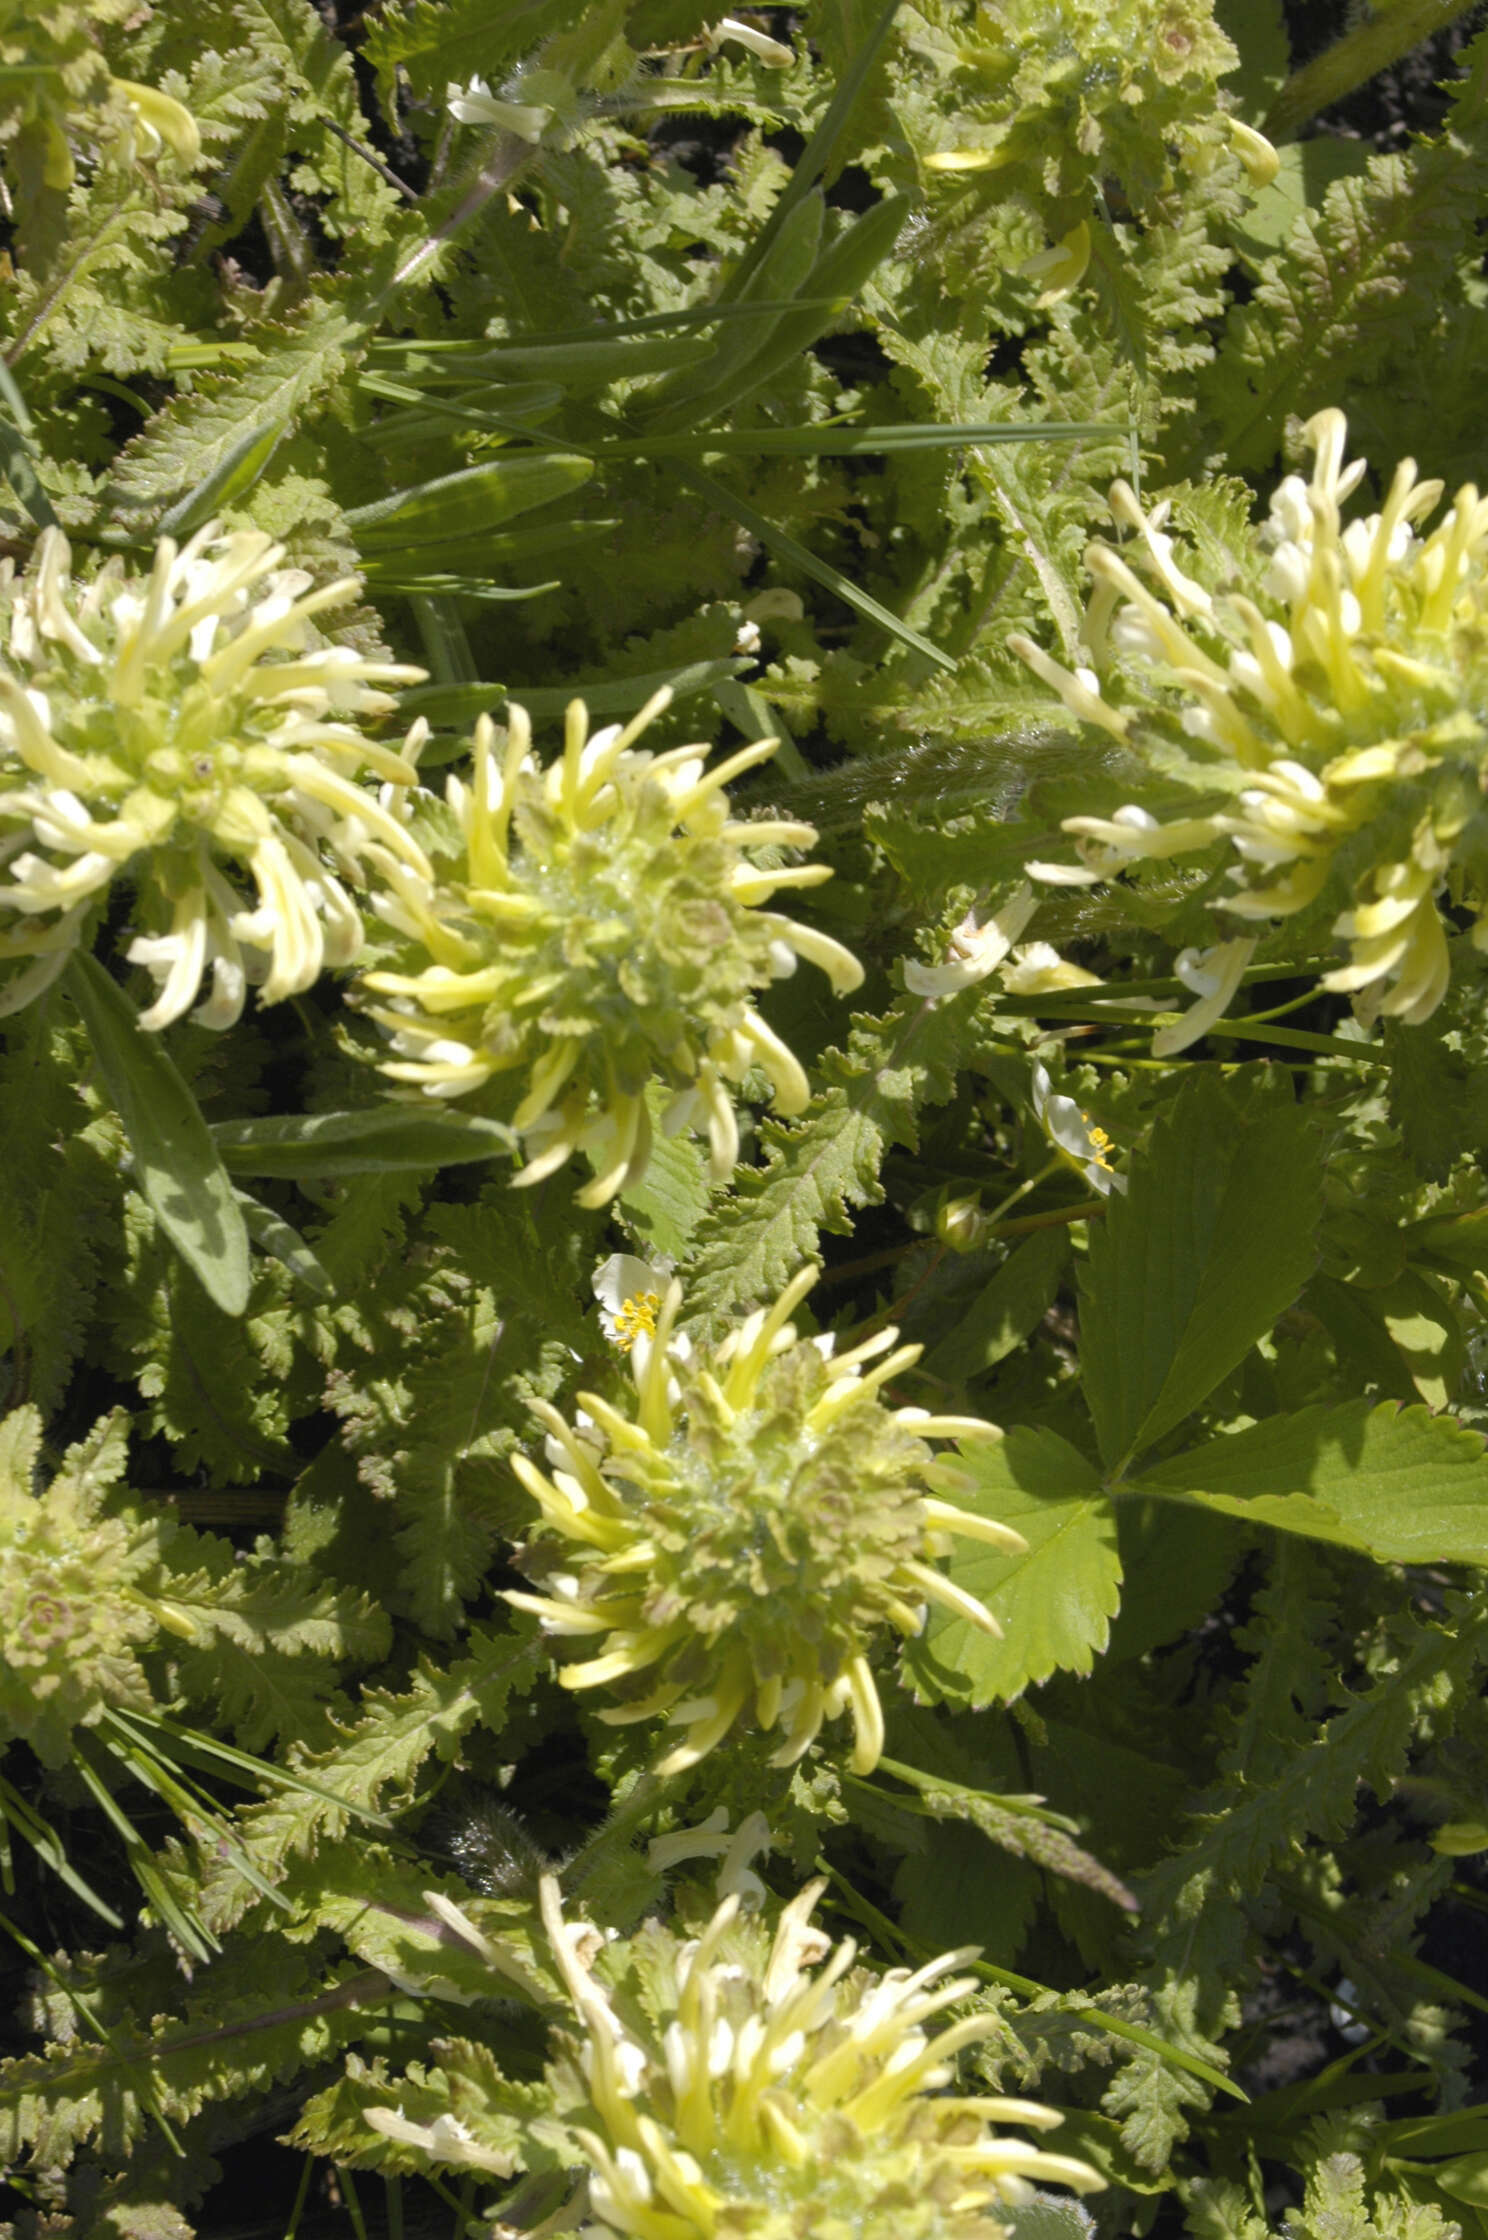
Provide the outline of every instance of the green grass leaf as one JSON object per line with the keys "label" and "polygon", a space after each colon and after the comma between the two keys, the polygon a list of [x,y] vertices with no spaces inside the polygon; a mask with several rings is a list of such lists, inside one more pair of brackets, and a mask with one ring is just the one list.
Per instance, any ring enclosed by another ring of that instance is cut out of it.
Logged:
{"label": "green grass leaf", "polygon": [[0,362],[0,469],[19,502],[38,529],[57,525],[57,518],[39,476],[32,453],[33,428],[24,399],[7,366]]}
{"label": "green grass leaf", "polygon": [[573,698],[582,699],[591,716],[627,716],[633,714],[662,686],[670,687],[674,704],[731,679],[754,666],[748,658],[738,657],[695,662],[684,667],[615,678],[575,679],[562,686],[530,687],[522,683],[511,688],[491,683],[417,687],[402,696],[400,705],[407,716],[424,715],[435,726],[470,724],[482,713],[493,713],[513,699],[538,720],[563,715]]}

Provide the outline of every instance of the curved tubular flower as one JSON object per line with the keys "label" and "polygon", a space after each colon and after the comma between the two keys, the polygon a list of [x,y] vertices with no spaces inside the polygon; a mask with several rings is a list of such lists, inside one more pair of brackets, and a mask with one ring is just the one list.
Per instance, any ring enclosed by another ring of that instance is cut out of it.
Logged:
{"label": "curved tubular flower", "polygon": [[0,1011],[18,1008],[59,972],[83,932],[89,905],[121,874],[133,880],[148,925],[127,953],[159,983],[143,1025],[161,1029],[187,1012],[208,976],[211,990],[196,1019],[218,1029],[238,1019],[250,980],[268,1003],[308,989],[324,966],[351,963],[362,943],[362,922],[342,880],[360,878],[370,841],[414,871],[428,866],[403,825],[357,778],[365,769],[398,787],[415,780],[414,765],[331,714],[381,715],[395,703],[380,686],[419,680],[423,671],[365,659],[348,646],[307,647],[310,620],[355,596],[353,578],[312,589],[304,572],[281,568],[284,549],[256,530],[221,535],[209,524],[182,547],[162,538],[148,576],[132,576],[112,562],[85,588],[71,583],[69,545],[58,530],[44,531],[27,575],[0,574],[0,618],[7,624],[0,676],[0,908],[17,915],[0,933],[0,955],[36,960],[0,993]]}
{"label": "curved tubular flower", "polygon": [[655,1767],[663,1776],[695,1765],[743,1719],[783,1737],[772,1764],[799,1760],[827,1720],[850,1712],[855,1732],[852,1768],[870,1773],[882,1751],[884,1719],[868,1654],[885,1625],[905,1638],[918,1632],[930,1600],[993,1632],[991,1614],[935,1567],[956,1532],[1014,1552],[1025,1545],[1007,1526],[963,1511],[924,1489],[961,1483],[926,1441],[998,1435],[983,1421],[885,1405],[881,1389],[920,1356],[889,1328],[838,1355],[829,1336],[802,1341],[789,1320],[820,1272],[807,1267],[769,1308],[754,1312],[713,1349],[694,1349],[673,1336],[682,1287],[670,1283],[650,1342],[631,1351],[635,1401],[625,1409],[588,1392],[578,1397],[589,1429],[574,1429],[546,1402],[533,1409],[548,1432],[549,1474],[519,1455],[512,1466],[539,1506],[547,1533],[518,1554],[543,1591],[507,1594],[557,1639],[585,1640],[599,1652],[560,1668],[561,1683],[578,1691],[643,1678],[629,1699],[599,1715],[614,1724],[666,1717],[681,1737]]}
{"label": "curved tubular flower", "polygon": [[[1085,557],[1096,586],[1086,620],[1087,648],[1106,671],[1103,699],[1093,669],[1070,672],[1021,638],[1012,646],[1078,717],[1144,747],[1185,738],[1204,760],[1188,766],[1190,783],[1223,799],[1207,814],[1163,822],[1133,803],[1108,818],[1071,817],[1079,864],[1029,866],[1031,875],[1071,885],[1113,878],[1140,861],[1227,846],[1232,893],[1216,906],[1251,926],[1317,909],[1348,948],[1348,961],[1322,979],[1323,988],[1349,994],[1366,1023],[1383,1014],[1413,1025],[1429,1019],[1449,987],[1449,959],[1439,903],[1446,890],[1475,913],[1474,944],[1488,946],[1488,824],[1481,802],[1488,771],[1488,500],[1467,484],[1429,534],[1421,528],[1443,493],[1403,460],[1378,512],[1346,522],[1343,508],[1365,473],[1364,461],[1345,463],[1346,419],[1330,408],[1306,424],[1313,472],[1284,478],[1232,584],[1209,590],[1179,566],[1165,502],[1145,512],[1125,482],[1112,487],[1112,518],[1135,535],[1123,551],[1095,543]],[[1236,982],[1253,945],[1242,937],[1185,956],[1179,971],[1205,1000],[1164,1045],[1170,1052],[1194,1039]]]}
{"label": "curved tubular flower", "polygon": [[1024,880],[994,913],[981,917],[974,908],[951,933],[946,963],[929,967],[916,960],[907,961],[904,967],[905,986],[912,993],[932,998],[955,994],[985,979],[1001,965],[1036,910],[1037,901],[1030,886]]}
{"label": "curved tubular flower", "polygon": [[[1042,2132],[1062,2119],[1037,2102],[953,2093],[956,2054],[999,2026],[986,2011],[937,2027],[941,2016],[976,1990],[975,1977],[957,1974],[976,1948],[945,1953],[917,1971],[854,1969],[854,1941],[836,1946],[810,1920],[825,1883],[812,1882],[783,1910],[773,1934],[728,1895],[694,1939],[652,1921],[618,1946],[564,1919],[557,1882],[544,1878],[541,1916],[578,2022],[548,2072],[566,2132],[587,2161],[592,2240],[615,2234],[650,2240],[913,2240],[1000,2240],[1010,2209],[1030,2199],[1035,2179],[1092,2191],[1104,2183],[1088,2165],[992,2129],[1009,2122]],[[635,1993],[621,2000],[604,1980],[623,1968]]]}
{"label": "curved tubular flower", "polygon": [[644,1173],[652,1140],[645,1090],[655,1080],[671,1092],[662,1128],[707,1133],[713,1179],[727,1179],[738,1155],[738,1131],[731,1089],[757,1068],[767,1076],[777,1110],[800,1112],[810,1092],[800,1063],[754,1008],[753,993],[808,958],[844,993],[860,985],[863,969],[839,943],[763,905],[781,888],[814,886],[832,875],[825,865],[770,870],[751,860],[754,849],[811,846],[816,830],[797,821],[738,821],[730,815],[725,786],[775,752],[775,740],[758,741],[707,770],[695,745],[653,754],[633,744],[671,697],[663,689],[627,724],[589,734],[583,702],[569,704],[563,755],[543,768],[532,759],[528,715],[514,705],[503,749],[488,719],[476,725],[472,779],[450,779],[445,795],[457,838],[427,878],[390,863],[380,912],[409,945],[397,968],[366,973],[365,988],[392,1001],[367,1007],[394,1040],[384,1072],[437,1097],[455,1097],[505,1072],[520,1072],[525,1086],[512,1118],[532,1154],[516,1181],[536,1184],[585,1151],[598,1171],[578,1202],[600,1207]]}

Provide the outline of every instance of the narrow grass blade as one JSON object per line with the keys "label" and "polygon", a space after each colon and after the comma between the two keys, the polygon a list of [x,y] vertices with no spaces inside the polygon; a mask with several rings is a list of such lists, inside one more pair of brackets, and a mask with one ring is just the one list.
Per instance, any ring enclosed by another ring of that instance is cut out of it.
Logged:
{"label": "narrow grass blade", "polygon": [[81,1747],[75,1741],[72,1761],[91,1797],[114,1828],[124,1846],[133,1875],[161,1923],[187,1953],[205,1965],[221,1951],[221,1946],[206,1928],[182,1906],[160,1870],[147,1843]]}
{"label": "narrow grass blade", "polygon": [[123,1917],[94,1891],[71,1865],[63,1844],[50,1824],[6,1781],[0,1778],[0,1818],[73,1893],[112,1929],[123,1930]]}
{"label": "narrow grass blade", "polygon": [[942,670],[954,673],[956,662],[825,561],[769,521],[735,493],[699,468],[676,466],[677,476],[782,558]]}
{"label": "narrow grass blade", "polygon": [[151,1790],[168,1807],[201,1848],[206,1844],[220,1849],[259,1895],[283,1912],[291,1911],[286,1900],[263,1876],[235,1838],[230,1824],[211,1798],[184,1779],[178,1770],[149,1744],[130,1734],[111,1714],[105,1713],[103,1725],[110,1730],[114,1739],[104,1736],[105,1746],[141,1785]]}
{"label": "narrow grass blade", "polygon": [[142,1730],[146,1736],[165,1737],[180,1757],[205,1761],[206,1770],[224,1772],[244,1787],[260,1791],[278,1788],[333,1804],[361,1824],[386,1832],[395,1825],[386,1815],[348,1801],[333,1790],[296,1768],[270,1764],[196,1729],[186,1727],[165,1716],[136,1712],[114,1711],[111,1717],[123,1731]]}
{"label": "narrow grass blade", "polygon": [[45,1976],[138,2087],[141,2105],[155,2122],[172,2153],[183,2159],[185,2150],[160,2106],[148,2068],[131,2063],[113,2034],[95,2011],[90,2001],[64,1979],[57,1967],[23,1930],[7,1916],[0,1913],[0,1932],[5,1933]]}
{"label": "narrow grass blade", "polygon": [[766,222],[722,292],[720,302],[739,295],[760,262],[768,255],[775,238],[799,202],[809,194],[826,171],[860,93],[875,64],[898,11],[900,0],[888,0],[838,83],[832,99],[793,168],[789,181]]}

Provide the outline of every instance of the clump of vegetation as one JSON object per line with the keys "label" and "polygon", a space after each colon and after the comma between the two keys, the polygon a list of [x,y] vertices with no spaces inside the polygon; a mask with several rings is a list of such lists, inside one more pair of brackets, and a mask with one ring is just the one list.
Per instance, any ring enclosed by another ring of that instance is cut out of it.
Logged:
{"label": "clump of vegetation", "polygon": [[1414,134],[1313,131],[1456,12],[1405,0],[1294,56],[1279,8],[1205,0],[846,0],[719,14],[700,0],[386,0],[358,15],[297,0],[0,5],[0,1142],[0,2210],[13,2237],[576,2232],[651,2240],[1117,2240],[1454,2240],[1483,2222],[1483,1885],[1488,1532],[1488,765],[1479,443],[1488,32],[1459,25],[1390,85],[1444,84]]}

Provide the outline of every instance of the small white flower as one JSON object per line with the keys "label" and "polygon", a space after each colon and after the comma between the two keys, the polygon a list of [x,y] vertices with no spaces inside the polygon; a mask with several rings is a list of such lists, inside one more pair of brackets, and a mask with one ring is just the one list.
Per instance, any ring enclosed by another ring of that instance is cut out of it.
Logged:
{"label": "small white flower", "polygon": [[1105,1130],[1092,1122],[1073,1098],[1054,1092],[1048,1070],[1036,1059],[1032,1071],[1032,1104],[1039,1125],[1054,1148],[1080,1171],[1092,1188],[1102,1195],[1126,1191],[1126,1178],[1113,1172],[1112,1157],[1115,1147]]}
{"label": "small white flower", "polygon": [[674,1263],[665,1258],[652,1262],[627,1253],[613,1254],[595,1270],[591,1285],[599,1305],[601,1326],[607,1339],[621,1352],[630,1353],[640,1337],[654,1339],[657,1319]]}
{"label": "small white flower", "polygon": [[367,2122],[376,2132],[396,2143],[421,2149],[437,2162],[457,2167],[483,2170],[499,2176],[510,2176],[516,2165],[513,2155],[481,2147],[467,2127],[449,2113],[442,2113],[427,2125],[408,2119],[400,2105],[398,2109],[374,2108],[367,2110]]}

